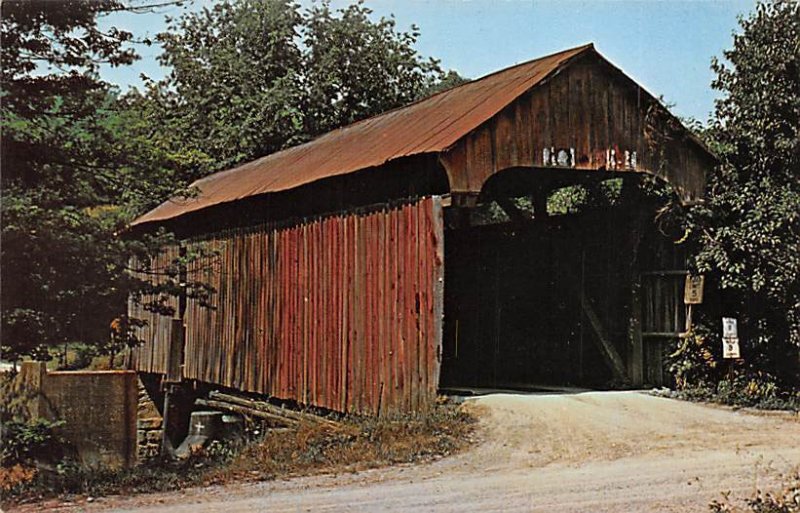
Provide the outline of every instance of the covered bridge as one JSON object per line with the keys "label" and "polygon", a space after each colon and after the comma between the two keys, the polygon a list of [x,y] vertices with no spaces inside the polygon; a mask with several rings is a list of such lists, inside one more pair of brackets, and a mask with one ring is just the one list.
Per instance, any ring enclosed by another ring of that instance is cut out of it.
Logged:
{"label": "covered bridge", "polygon": [[[178,320],[150,315],[131,303],[130,314],[150,321],[138,334],[146,342],[134,351],[133,368],[152,375],[179,374],[176,379],[221,386],[344,412],[383,413],[423,409],[432,404],[439,388],[561,385],[618,386],[660,382],[662,342],[683,329],[682,281],[683,257],[673,242],[654,229],[654,205],[638,193],[641,177],[648,174],[670,184],[681,202],[699,199],[715,157],[655,99],[588,44],[518,65],[326,134],[314,140],[196,181],[197,198],[168,201],[132,223],[137,232],[165,226],[179,233],[185,247],[200,244],[218,250],[217,256],[192,264],[186,272],[215,286],[214,310],[190,300],[176,305]],[[602,182],[635,199],[575,214],[555,208],[560,193]],[[181,249],[170,247],[161,258],[172,259]]]}

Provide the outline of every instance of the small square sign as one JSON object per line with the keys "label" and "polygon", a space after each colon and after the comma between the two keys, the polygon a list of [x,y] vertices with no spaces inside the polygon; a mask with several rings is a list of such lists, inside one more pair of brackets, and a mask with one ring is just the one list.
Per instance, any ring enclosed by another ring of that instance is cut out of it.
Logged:
{"label": "small square sign", "polygon": [[687,275],[685,280],[684,303],[688,305],[693,304],[701,304],[703,300],[704,275],[699,275],[695,276],[691,275]]}
{"label": "small square sign", "polygon": [[739,338],[723,338],[723,359],[736,359],[740,358]]}
{"label": "small square sign", "polygon": [[737,319],[735,318],[731,318],[723,317],[722,320],[723,333],[722,334],[723,338],[738,338]]}

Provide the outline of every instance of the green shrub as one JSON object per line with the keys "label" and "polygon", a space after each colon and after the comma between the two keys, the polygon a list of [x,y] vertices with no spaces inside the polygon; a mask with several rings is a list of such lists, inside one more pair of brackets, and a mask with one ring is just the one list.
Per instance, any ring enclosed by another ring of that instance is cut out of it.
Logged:
{"label": "green shrub", "polygon": [[1,429],[2,435],[2,467],[10,467],[17,464],[32,466],[38,462],[47,461],[57,461],[63,454],[64,441],[54,433],[54,429],[60,426],[63,422],[53,422],[43,419],[36,419],[31,421],[8,420],[3,421]]}
{"label": "green shrub", "polygon": [[93,360],[98,354],[97,348],[91,345],[85,345],[81,344],[76,346],[74,349],[74,353],[72,357],[60,370],[79,370],[88,368],[92,364]]}

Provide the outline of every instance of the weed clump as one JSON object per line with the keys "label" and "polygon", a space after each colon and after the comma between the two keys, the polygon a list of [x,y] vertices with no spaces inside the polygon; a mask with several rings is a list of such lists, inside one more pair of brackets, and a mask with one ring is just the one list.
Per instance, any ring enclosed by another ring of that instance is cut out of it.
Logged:
{"label": "weed clump", "polygon": [[800,513],[800,471],[788,476],[786,485],[779,492],[766,492],[759,490],[751,497],[745,500],[743,506],[737,506],[734,502],[729,493],[723,494],[722,501],[715,500],[710,503],[709,507],[712,513]]}

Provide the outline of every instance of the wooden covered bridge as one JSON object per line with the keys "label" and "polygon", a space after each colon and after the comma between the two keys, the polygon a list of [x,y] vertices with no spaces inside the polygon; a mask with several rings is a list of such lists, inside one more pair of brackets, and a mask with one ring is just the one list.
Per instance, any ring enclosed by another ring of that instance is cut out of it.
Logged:
{"label": "wooden covered bridge", "polygon": [[[376,414],[426,409],[442,387],[565,385],[608,386],[659,383],[661,343],[683,329],[682,276],[685,261],[674,243],[654,228],[655,207],[639,191],[642,176],[650,175],[670,184],[681,202],[699,199],[715,157],[655,99],[588,44],[514,66],[403,107],[331,132],[312,141],[198,180],[198,197],[167,202],[133,222],[137,232],[163,226],[176,231],[187,246],[201,244],[218,251],[213,261],[193,263],[187,272],[215,287],[214,310],[188,300],[175,320],[148,314],[132,303],[130,315],[149,320],[138,335],[146,342],[134,351],[133,368],[155,376],[178,372],[178,380],[226,387],[338,411]],[[626,202],[572,214],[547,206],[575,186],[594,187],[611,183]],[[169,248],[161,258],[166,262],[178,254],[179,248]]]}

